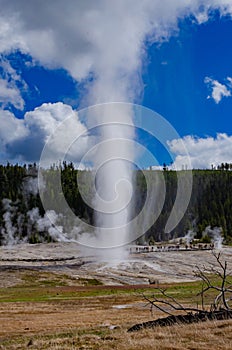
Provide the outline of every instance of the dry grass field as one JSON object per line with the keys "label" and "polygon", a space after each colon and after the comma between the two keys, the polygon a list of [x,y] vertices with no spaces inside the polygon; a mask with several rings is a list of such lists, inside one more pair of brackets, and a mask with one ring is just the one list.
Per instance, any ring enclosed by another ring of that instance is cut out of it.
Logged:
{"label": "dry grass field", "polygon": [[[54,349],[58,350],[80,349],[105,350],[116,349],[120,350],[175,349],[217,349],[228,350],[232,348],[232,320],[209,322],[197,324],[167,327],[140,331],[135,333],[127,333],[127,329],[133,324],[161,317],[160,313],[151,314],[140,292],[153,293],[153,286],[106,286],[98,284],[96,280],[84,279],[76,281],[72,278],[66,275],[27,269],[4,269],[1,273],[1,281],[8,280],[8,284],[0,289],[0,349],[12,350],[17,349]],[[196,304],[195,295],[199,287],[199,281],[186,283],[166,285],[174,297],[185,303],[191,301]]]}
{"label": "dry grass field", "polygon": [[[193,278],[193,271],[196,266],[208,265],[212,266],[215,262],[210,251],[155,253],[130,256],[128,261],[107,264],[94,260],[92,256],[82,257],[78,252],[75,244],[26,245],[15,246],[10,249],[0,248],[0,349],[12,350],[21,349],[50,349],[63,350],[76,349],[107,350],[188,349],[196,350],[217,349],[227,350],[232,349],[232,320],[218,321],[143,330],[130,334],[126,330],[135,324],[166,316],[158,311],[151,314],[149,305],[146,304],[142,294],[150,295],[157,292],[153,284],[149,284],[149,279],[153,278],[159,281],[160,286],[165,286],[174,298],[181,302],[195,307],[200,301],[196,295],[200,290],[200,282]],[[223,256],[232,267],[232,248],[224,248]],[[211,300],[213,295],[207,295],[205,301],[207,305]]]}

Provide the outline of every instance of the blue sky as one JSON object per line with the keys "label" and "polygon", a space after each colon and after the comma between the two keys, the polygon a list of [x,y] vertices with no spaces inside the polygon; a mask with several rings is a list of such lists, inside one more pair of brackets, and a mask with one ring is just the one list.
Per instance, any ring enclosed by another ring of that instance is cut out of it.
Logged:
{"label": "blue sky", "polygon": [[144,76],[144,80],[146,85],[144,95],[143,104],[148,107],[157,111],[169,120],[178,131],[181,136],[189,134],[200,136],[210,135],[214,136],[219,132],[226,132],[231,134],[232,128],[232,121],[230,117],[232,109],[232,98],[222,98],[218,104],[212,99],[206,99],[212,93],[205,83],[205,77],[210,77],[224,84],[227,77],[231,75],[232,45],[231,46],[232,34],[232,23],[231,18],[227,16],[220,18],[217,12],[214,17],[206,23],[199,25],[191,23],[189,19],[181,21],[178,35],[171,37],[169,41],[160,45],[152,45],[148,52],[150,63]]}
{"label": "blue sky", "polygon": [[[181,137],[187,135],[191,135],[200,138],[205,138],[209,136],[216,137],[218,133],[223,133],[232,134],[232,120],[231,116],[232,108],[232,96],[226,97],[221,96],[219,103],[212,96],[212,85],[205,83],[206,76],[216,80],[223,84],[228,85],[227,77],[231,76],[232,47],[231,43],[232,37],[232,19],[228,16],[222,17],[216,12],[212,19],[206,23],[199,25],[190,21],[189,18],[180,22],[180,30],[178,34],[173,36],[166,42],[160,45],[154,44],[148,49],[148,58],[149,62],[145,70],[143,78],[145,86],[142,104],[147,107],[158,112],[168,120],[175,128]],[[161,152],[161,157],[160,162],[164,161],[168,163],[170,159],[168,155]],[[232,158],[232,147],[231,149],[231,160]]]}
{"label": "blue sky", "polygon": [[[17,17],[14,30],[2,34],[5,40],[0,41],[1,62],[0,69],[0,101],[1,105],[0,116],[1,161],[23,162],[38,161],[38,152],[33,156],[33,142],[37,137],[46,140],[53,124],[57,125],[62,119],[61,110],[71,114],[73,110],[89,105],[92,100],[86,98],[104,73],[104,66],[112,80],[112,86],[120,81],[115,73],[122,69],[122,77],[125,71],[129,78],[125,86],[134,84],[132,77],[136,70],[139,76],[138,83],[143,93],[123,96],[124,101],[138,103],[159,113],[170,122],[180,136],[180,141],[169,140],[169,146],[178,167],[186,163],[182,150],[183,143],[187,148],[194,167],[209,167],[225,161],[232,162],[232,121],[231,117],[232,105],[232,21],[231,17],[232,11],[228,1],[216,1],[212,1],[213,8],[209,5],[210,1],[193,1],[193,9],[189,13],[175,2],[165,0],[162,11],[155,1],[154,13],[160,10],[162,15],[161,22],[166,24],[163,29],[162,24],[153,33],[153,39],[147,38],[153,29],[141,24],[141,28],[137,24],[141,22],[139,13],[124,15],[126,23],[130,18],[132,25],[128,30],[128,38],[134,30],[136,36],[142,35],[144,44],[126,42],[125,58],[123,55],[124,42],[116,36],[117,40],[109,49],[116,51],[107,59],[107,42],[111,43],[111,38],[105,37],[108,25],[101,20],[108,18],[108,12],[104,12],[107,5],[103,2],[99,9],[99,21],[92,33],[88,23],[76,24],[76,19],[63,16],[64,28],[56,15],[56,11],[47,6],[46,14],[52,13],[47,22],[42,9],[38,10],[38,17],[34,20],[35,13],[29,9]],[[138,138],[146,147],[155,152],[159,163],[168,163],[172,160],[166,151],[144,133],[139,132]],[[11,14],[18,11],[18,3],[25,7],[25,1],[21,0],[10,7],[2,0],[5,11],[4,22],[11,24]],[[89,12],[89,8],[72,2],[77,11],[83,11],[84,15]],[[133,58],[142,48],[145,52],[139,65]],[[120,22],[109,22],[109,28],[115,26],[115,33],[119,30]],[[172,17],[168,11],[168,2],[176,12]],[[32,151],[24,154],[25,142]],[[49,25],[52,29],[51,39],[49,31],[43,36]],[[143,158],[142,167],[155,164],[148,164]],[[132,73],[127,66],[137,66]],[[56,7],[63,6],[65,2],[59,1]],[[60,28],[55,29],[56,20],[59,21]],[[106,94],[103,89],[103,103]],[[118,94],[113,92],[112,99]],[[112,37],[116,35],[112,28]],[[207,3],[205,7],[198,4]]]}

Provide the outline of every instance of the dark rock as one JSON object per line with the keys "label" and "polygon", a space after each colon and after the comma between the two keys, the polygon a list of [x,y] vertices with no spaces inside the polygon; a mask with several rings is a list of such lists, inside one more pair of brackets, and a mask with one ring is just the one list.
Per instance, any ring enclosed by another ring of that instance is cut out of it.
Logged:
{"label": "dark rock", "polygon": [[27,347],[29,347],[33,345],[33,340],[31,338],[27,345]]}

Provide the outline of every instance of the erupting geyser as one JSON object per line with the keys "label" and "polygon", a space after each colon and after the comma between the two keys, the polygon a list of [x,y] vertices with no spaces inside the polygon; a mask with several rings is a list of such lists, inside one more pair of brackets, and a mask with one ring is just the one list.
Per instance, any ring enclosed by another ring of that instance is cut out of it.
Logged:
{"label": "erupting geyser", "polygon": [[96,113],[99,118],[100,136],[100,141],[97,145],[94,154],[94,171],[96,192],[93,201],[93,206],[95,209],[95,222],[97,238],[97,247],[110,248],[119,248],[107,253],[106,250],[103,254],[108,256],[113,254],[117,258],[121,258],[123,253],[123,245],[128,242],[128,228],[127,224],[131,218],[133,185],[132,180],[132,171],[134,156],[133,143],[129,141],[133,138],[133,130],[130,126],[132,123],[132,105],[116,103],[101,105],[100,113]]}

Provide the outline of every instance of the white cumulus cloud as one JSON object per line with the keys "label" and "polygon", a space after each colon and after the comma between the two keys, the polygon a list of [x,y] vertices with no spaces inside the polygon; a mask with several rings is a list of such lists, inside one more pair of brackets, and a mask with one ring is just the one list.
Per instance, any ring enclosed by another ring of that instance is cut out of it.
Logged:
{"label": "white cumulus cloud", "polygon": [[29,53],[36,60],[49,67],[62,67],[68,70],[74,78],[79,80],[85,78],[91,72],[99,73],[99,69],[104,66],[117,67],[118,73],[126,67],[131,70],[138,68],[141,62],[141,58],[144,54],[143,41],[148,38],[153,41],[165,39],[177,28],[178,18],[193,14],[199,23],[207,21],[212,10],[218,8],[222,14],[232,13],[231,0],[162,0],[143,0],[120,0],[116,1],[100,0],[96,2],[89,0],[71,0],[67,2],[60,0],[41,1],[37,0],[30,1],[24,0],[11,1],[5,0],[0,0],[1,11],[0,32],[0,44],[1,52],[9,52],[16,49]]}
{"label": "white cumulus cloud", "polygon": [[[231,96],[231,87],[225,84],[223,84],[216,80],[209,77],[206,77],[204,81],[208,86],[211,91],[211,95],[210,95],[206,98],[213,98],[213,99],[217,105],[220,101],[221,101],[223,97],[227,97]],[[231,84],[230,79],[232,78],[227,78],[227,79]]]}
{"label": "white cumulus cloud", "polygon": [[43,148],[51,135],[56,131],[58,126],[66,119],[69,118],[70,122],[66,124],[65,129],[61,128],[58,135],[54,137],[54,141],[51,146],[51,150],[54,156],[61,153],[70,143],[76,137],[83,134],[80,138],[78,145],[78,147],[71,147],[67,152],[68,158],[77,162],[83,156],[87,143],[87,139],[84,135],[86,130],[84,125],[78,120],[78,113],[69,106],[60,102],[58,103],[46,103],[32,111],[26,113],[23,119],[18,119],[10,111],[0,111],[0,122],[1,126],[0,130],[1,156],[9,160],[18,158],[22,161],[38,161]]}
{"label": "white cumulus cloud", "polygon": [[[182,138],[169,141],[168,144],[170,150],[175,156],[173,167],[180,170],[184,168],[186,164],[188,164],[190,159],[192,166],[192,168],[197,169],[211,168],[212,165],[216,166],[224,162],[232,163],[232,137],[224,133],[218,133],[215,138],[211,137],[200,138],[194,137],[189,135]],[[186,149],[189,155],[189,159],[187,158],[186,153]]]}
{"label": "white cumulus cloud", "polygon": [[21,95],[21,93],[19,89],[17,87],[14,82],[9,82],[8,80],[0,78],[0,105],[4,108],[8,106],[11,104],[16,108],[22,110],[23,110],[24,106],[24,101]]}
{"label": "white cumulus cloud", "polygon": [[12,66],[8,60],[2,56],[0,56],[0,67],[1,71],[0,86],[0,104],[2,108],[6,108],[12,105],[19,110],[23,110],[25,104],[21,92],[27,90],[27,85],[25,82]]}
{"label": "white cumulus cloud", "polygon": [[[146,61],[146,50],[145,43],[165,40],[173,33],[178,32],[178,20],[191,14],[200,23],[207,21],[213,9],[218,9],[223,14],[232,14],[231,0],[119,0],[115,1],[103,0],[96,1],[88,0],[51,0],[47,1],[35,0],[31,1],[25,0],[10,1],[6,0],[0,0],[0,54],[5,55],[17,50],[30,55],[35,63],[51,68],[65,68],[76,81],[87,80],[91,75],[92,79],[88,86],[87,99],[88,104],[113,101],[134,101],[141,92],[142,88],[141,77],[141,67]],[[5,142],[9,136],[3,136],[4,147],[12,156],[20,155],[24,159],[31,159],[33,154],[37,159],[42,146],[54,128],[67,113],[75,113],[67,105],[59,104],[52,105],[46,104],[33,111],[25,114],[23,121],[17,121],[12,114],[8,121],[18,128],[22,135],[9,143]],[[17,78],[13,79],[13,86],[9,78],[3,77],[0,83],[0,96],[5,106],[9,100],[16,108],[23,109],[23,101],[18,89]],[[214,91],[214,95],[217,100],[229,92],[222,87],[219,93]],[[72,130],[66,130],[72,135]],[[61,145],[65,141],[60,139]]]}

